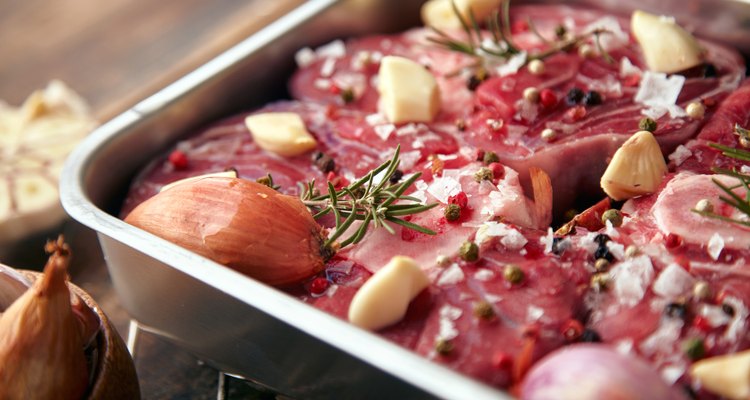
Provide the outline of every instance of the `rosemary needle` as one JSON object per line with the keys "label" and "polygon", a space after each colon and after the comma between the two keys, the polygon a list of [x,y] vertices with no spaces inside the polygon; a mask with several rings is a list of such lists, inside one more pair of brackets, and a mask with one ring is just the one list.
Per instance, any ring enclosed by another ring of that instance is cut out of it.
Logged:
{"label": "rosemary needle", "polygon": [[401,217],[420,213],[435,207],[438,203],[422,204],[419,199],[404,194],[422,174],[417,173],[398,183],[392,184],[390,178],[397,172],[400,162],[399,155],[401,147],[397,147],[392,158],[349,185],[337,191],[329,181],[326,194],[315,195],[314,181],[308,182],[302,195],[302,201],[313,211],[315,219],[328,214],[333,214],[335,222],[334,232],[330,235],[325,245],[332,246],[350,228],[355,221],[362,221],[361,225],[351,234],[339,243],[339,248],[351,244],[355,244],[362,240],[370,226],[381,227],[394,235],[395,231],[387,222],[430,235],[436,234],[432,230],[405,220]]}

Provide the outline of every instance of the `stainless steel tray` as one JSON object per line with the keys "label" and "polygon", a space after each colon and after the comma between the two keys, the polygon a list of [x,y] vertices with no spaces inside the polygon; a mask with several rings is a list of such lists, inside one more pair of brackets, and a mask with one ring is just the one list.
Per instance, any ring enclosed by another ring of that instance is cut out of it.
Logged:
{"label": "stainless steel tray", "polygon": [[[322,44],[333,39],[366,33],[394,31],[418,24],[419,0],[311,0],[278,21],[97,129],[70,157],[61,176],[61,196],[64,207],[72,217],[97,231],[115,287],[125,307],[145,328],[172,339],[224,371],[244,376],[288,395],[301,398],[404,398],[499,399],[508,395],[427,360],[392,343],[306,305],[292,297],[127,224],[115,216],[133,174],[190,129],[242,109],[247,109],[283,96],[286,81],[293,70],[293,53],[301,47]],[[741,1],[617,2],[618,9],[638,6],[666,14],[665,4],[688,13],[711,8],[711,19],[731,23],[699,25],[706,34],[731,42],[744,51],[748,50],[750,4],[743,1]]]}

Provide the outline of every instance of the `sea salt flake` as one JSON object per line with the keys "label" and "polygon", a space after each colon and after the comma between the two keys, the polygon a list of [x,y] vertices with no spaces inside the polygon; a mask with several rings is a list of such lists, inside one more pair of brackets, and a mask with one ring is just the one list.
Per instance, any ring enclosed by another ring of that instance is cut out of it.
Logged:
{"label": "sea salt flake", "polygon": [[334,284],[333,284],[329,286],[325,293],[326,296],[330,298],[337,292],[339,286]]}
{"label": "sea salt flake", "polygon": [[531,322],[539,321],[544,315],[544,310],[541,308],[531,305],[529,305],[527,309],[527,320]]}
{"label": "sea salt flake", "polygon": [[613,285],[613,291],[619,303],[629,307],[632,307],[642,300],[648,287],[653,280],[654,272],[653,266],[650,259],[647,255],[640,255],[620,262],[609,272]]}
{"label": "sea salt flake", "polygon": [[481,281],[488,281],[492,279],[495,275],[495,273],[491,270],[483,268],[479,268],[474,274],[474,279]]}
{"label": "sea salt flake", "polygon": [[491,303],[497,303],[501,301],[502,301],[503,298],[501,296],[490,294],[486,294],[485,296],[485,300]]}
{"label": "sea salt flake", "polygon": [[589,24],[584,28],[584,32],[590,33],[599,30],[603,30],[608,33],[600,35],[599,42],[603,50],[608,51],[613,51],[629,43],[629,34],[624,31],[620,25],[619,21],[614,17],[610,16],[605,16]]}
{"label": "sea salt flake", "polygon": [[657,294],[668,299],[675,299],[689,292],[694,287],[695,279],[686,270],[677,264],[674,263],[667,266],[659,275],[655,281],[653,287],[653,291]]}
{"label": "sea salt flake", "polygon": [[682,163],[693,155],[691,151],[687,147],[683,145],[679,145],[675,150],[675,151],[668,156],[669,160],[675,163],[676,166],[680,166]]}
{"label": "sea salt flake", "polygon": [[386,141],[395,130],[396,128],[394,124],[384,124],[382,125],[377,125],[373,127],[373,129],[377,136],[381,138],[381,140]]}
{"label": "sea salt flake", "polygon": [[331,86],[331,82],[329,79],[319,78],[314,80],[313,85],[316,89],[323,90],[329,90]]}
{"label": "sea salt flake", "polygon": [[606,230],[605,230],[607,235],[608,235],[612,238],[617,238],[621,235],[619,233],[610,220],[607,220],[605,224]]}
{"label": "sea salt flake", "polygon": [[308,66],[313,63],[316,59],[316,53],[312,49],[308,47],[304,47],[295,53],[295,62],[299,68],[304,68]]}
{"label": "sea salt flake", "polygon": [[315,51],[317,57],[322,58],[343,58],[346,54],[346,48],[345,43],[341,40],[334,40],[334,41],[319,47]]}
{"label": "sea salt flake", "polygon": [[458,264],[454,263],[446,269],[440,276],[436,284],[439,286],[453,285],[460,282],[464,280],[465,276],[462,270]]}
{"label": "sea salt flake", "polygon": [[335,69],[336,59],[332,58],[326,58],[320,68],[320,75],[323,77],[328,77],[332,76]]}
{"label": "sea salt flake", "polygon": [[679,319],[662,319],[658,328],[640,344],[640,348],[645,356],[651,356],[657,352],[672,348],[679,338],[684,322]]}
{"label": "sea salt flake", "polygon": [[496,73],[501,77],[517,73],[520,68],[526,63],[527,58],[527,54],[524,50],[511,57],[504,63],[496,67],[495,68]]}
{"label": "sea salt flake", "polygon": [[523,248],[528,241],[519,231],[503,223],[492,221],[487,221],[478,229],[475,238],[475,243],[482,244],[494,237],[500,237],[500,243],[506,248],[510,250],[517,250]]}
{"label": "sea salt flake", "polygon": [[668,112],[671,118],[675,118],[687,115],[683,109],[675,104],[685,82],[685,77],[680,75],[675,74],[668,76],[664,73],[660,73],[649,71],[645,71],[642,76],[634,101],[649,107],[641,112],[652,118],[657,119]]}
{"label": "sea salt flake", "polygon": [[634,65],[627,56],[621,59],[620,71],[620,75],[623,77],[634,75],[640,75],[642,72],[642,70]]}
{"label": "sea salt flake", "polygon": [[709,240],[707,247],[707,251],[713,260],[717,260],[719,257],[724,247],[725,243],[723,237],[718,233],[714,233]]}
{"label": "sea salt flake", "polygon": [[547,228],[547,235],[539,238],[539,243],[544,245],[544,254],[548,254],[552,252],[552,246],[555,242],[555,235],[553,231],[552,233],[552,228]]}
{"label": "sea salt flake", "polygon": [[711,327],[719,327],[727,324],[732,320],[723,310],[721,306],[717,305],[706,304],[702,304],[699,309],[698,314],[704,317],[707,321]]}
{"label": "sea salt flake", "polygon": [[444,305],[439,311],[439,326],[438,339],[446,340],[450,340],[458,336],[458,330],[456,329],[454,321],[461,317],[463,311],[459,308],[448,305]]}
{"label": "sea salt flake", "polygon": [[686,369],[684,365],[671,365],[669,366],[663,367],[661,371],[662,377],[667,383],[671,385],[675,383],[678,379],[684,375]]}
{"label": "sea salt flake", "polygon": [[435,179],[432,184],[430,184],[426,191],[442,203],[447,203],[449,197],[457,194],[462,191],[462,187],[459,181],[453,178],[443,176]]}
{"label": "sea salt flake", "polygon": [[608,241],[606,245],[611,254],[617,259],[620,260],[625,258],[625,249],[624,245],[613,241]]}

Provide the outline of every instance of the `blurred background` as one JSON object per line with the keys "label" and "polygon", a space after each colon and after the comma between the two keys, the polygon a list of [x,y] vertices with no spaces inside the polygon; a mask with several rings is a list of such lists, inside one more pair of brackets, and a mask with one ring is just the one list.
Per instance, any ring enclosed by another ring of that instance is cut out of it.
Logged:
{"label": "blurred background", "polygon": [[[42,89],[53,79],[61,80],[86,100],[94,117],[102,123],[124,111],[139,101],[207,61],[303,2],[299,0],[165,0],[159,1],[137,0],[0,0],[0,101],[18,107],[35,90]],[[251,384],[224,376],[175,346],[148,333],[139,332],[134,355],[144,399],[275,398],[274,394],[255,389]],[[41,270],[46,259],[43,249],[44,242],[60,233],[65,235],[74,255],[70,273],[73,282],[89,292],[111,319],[123,338],[128,337],[129,317],[121,307],[111,285],[95,233],[69,219],[52,231],[39,232],[18,242],[0,245],[0,262],[18,268]]]}

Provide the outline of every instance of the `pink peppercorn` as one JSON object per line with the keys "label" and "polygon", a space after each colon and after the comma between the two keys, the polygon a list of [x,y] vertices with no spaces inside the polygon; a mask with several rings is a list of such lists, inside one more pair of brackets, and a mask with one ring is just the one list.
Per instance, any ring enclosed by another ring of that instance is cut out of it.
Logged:
{"label": "pink peppercorn", "polygon": [[179,150],[175,150],[168,155],[168,160],[173,167],[178,170],[182,170],[188,168],[188,159],[185,153]]}

